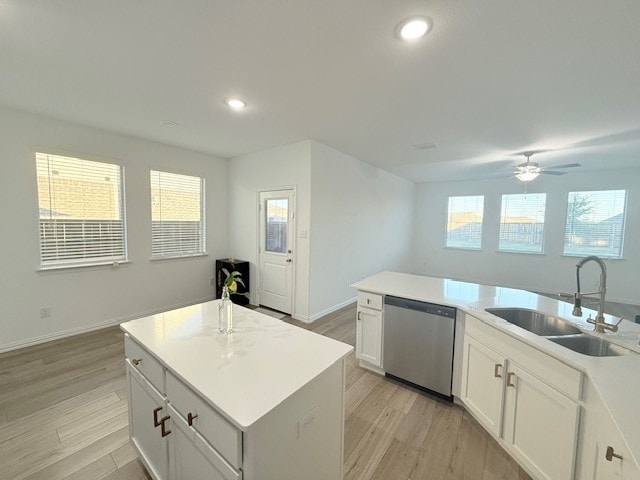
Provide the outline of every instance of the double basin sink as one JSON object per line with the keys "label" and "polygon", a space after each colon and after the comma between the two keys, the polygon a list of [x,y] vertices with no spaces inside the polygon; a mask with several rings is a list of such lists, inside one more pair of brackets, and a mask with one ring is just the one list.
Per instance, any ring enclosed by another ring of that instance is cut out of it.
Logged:
{"label": "double basin sink", "polygon": [[628,350],[601,338],[595,337],[585,334],[579,329],[564,320],[536,311],[520,308],[488,308],[484,310],[536,335],[544,337],[553,342],[580,354],[596,357],[603,357],[618,356],[628,354]]}

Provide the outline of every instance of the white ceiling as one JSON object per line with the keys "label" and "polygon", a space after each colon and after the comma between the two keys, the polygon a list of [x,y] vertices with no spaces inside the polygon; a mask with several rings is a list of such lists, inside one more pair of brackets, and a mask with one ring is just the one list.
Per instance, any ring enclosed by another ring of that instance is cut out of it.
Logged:
{"label": "white ceiling", "polygon": [[[543,166],[578,161],[584,170],[640,165],[640,0],[430,0],[0,0],[0,104],[226,157],[230,157],[311,138],[416,182],[473,178],[507,170],[524,159],[511,154],[529,149],[555,149],[532,158]],[[404,45],[393,36],[397,23],[415,13],[433,18],[434,30],[420,42]],[[222,100],[233,95],[246,99],[249,108],[239,113],[228,110]],[[436,141],[440,148],[416,151],[412,145]],[[162,126],[161,120],[179,121],[180,127]]]}

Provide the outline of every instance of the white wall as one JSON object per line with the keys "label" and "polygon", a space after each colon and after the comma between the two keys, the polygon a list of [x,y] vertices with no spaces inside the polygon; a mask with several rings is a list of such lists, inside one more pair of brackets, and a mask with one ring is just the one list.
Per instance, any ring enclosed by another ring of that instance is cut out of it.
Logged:
{"label": "white wall", "polygon": [[305,321],[308,317],[309,307],[309,237],[301,239],[297,233],[301,230],[309,230],[310,220],[310,141],[304,141],[299,143],[275,148],[231,159],[229,163],[229,251],[234,258],[250,261],[250,281],[251,303],[257,303],[257,277],[258,217],[257,213],[258,199],[258,189],[263,188],[277,189],[284,186],[294,186],[296,190],[296,226],[294,252],[295,277],[294,281],[295,297],[292,316]]}
{"label": "white wall", "polygon": [[[227,255],[227,161],[212,156],[110,133],[86,127],[8,109],[0,109],[0,160],[2,167],[0,178],[0,216],[5,222],[1,232],[0,270],[0,350],[15,347],[29,342],[93,328],[137,316],[212,298],[214,292],[208,281],[213,275],[213,259]],[[38,206],[34,153],[37,149],[112,161],[125,167],[129,263],[115,270],[109,267],[92,267],[38,273],[39,263]],[[209,256],[182,260],[151,261],[151,234],[149,168],[163,169],[201,176],[206,178],[207,248]],[[40,319],[41,307],[50,307],[51,318]]]}
{"label": "white wall", "polygon": [[[638,286],[638,275],[640,271],[640,202],[640,169],[608,170],[581,172],[576,169],[563,176],[542,176],[529,184],[528,191],[532,193],[541,192],[547,193],[544,255],[533,255],[496,252],[498,239],[501,195],[508,193],[524,193],[524,185],[516,179],[477,180],[465,182],[435,183],[419,184],[417,190],[415,229],[415,253],[414,272],[467,280],[482,283],[503,285],[543,292],[574,292],[576,257],[562,256],[567,197],[568,191],[618,189],[628,189],[627,216],[623,260],[606,260],[608,272],[608,300],[640,305],[640,290]],[[448,195],[485,195],[485,206],[482,251],[467,251],[444,248],[446,217]],[[583,291],[598,284],[597,266],[589,264],[581,272]]]}
{"label": "white wall", "polygon": [[310,307],[310,317],[314,319],[342,304],[347,303],[355,297],[355,292],[348,285],[366,276],[385,270],[407,271],[411,257],[415,198],[415,185],[411,182],[381,170],[318,142],[311,142],[311,220]]}

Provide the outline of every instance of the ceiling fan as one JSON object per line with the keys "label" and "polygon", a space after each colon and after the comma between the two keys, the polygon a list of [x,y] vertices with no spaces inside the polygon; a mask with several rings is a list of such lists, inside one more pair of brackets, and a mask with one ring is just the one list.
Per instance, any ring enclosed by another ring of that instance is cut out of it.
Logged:
{"label": "ceiling fan", "polygon": [[554,170],[551,170],[540,167],[538,163],[531,161],[531,157],[537,152],[531,151],[523,152],[523,154],[526,158],[526,161],[516,166],[513,175],[519,180],[523,182],[528,182],[533,180],[541,174],[558,175],[565,175],[567,172],[555,170],[556,169],[561,169],[572,168],[582,166],[578,163],[574,163],[559,165],[552,167]]}

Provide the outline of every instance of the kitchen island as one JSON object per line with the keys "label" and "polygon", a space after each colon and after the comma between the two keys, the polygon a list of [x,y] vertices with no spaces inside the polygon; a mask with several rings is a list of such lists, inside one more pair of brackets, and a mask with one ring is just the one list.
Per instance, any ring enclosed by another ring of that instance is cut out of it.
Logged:
{"label": "kitchen island", "polygon": [[345,357],[354,349],[350,346],[234,304],[233,313],[236,333],[224,334],[218,332],[218,301],[212,301],[131,321],[120,325],[125,334],[125,344],[131,441],[151,474],[156,480],[175,479],[342,479],[345,373]]}
{"label": "kitchen island", "polygon": [[[583,318],[573,317],[571,304],[522,290],[454,280],[393,272],[382,272],[352,284],[358,290],[357,339],[356,355],[364,367],[384,374],[383,334],[384,330],[384,299],[386,295],[458,308],[455,338],[453,392],[455,397],[520,464],[534,478],[566,480],[575,479],[600,480],[618,478],[636,480],[640,478],[640,418],[636,401],[640,394],[640,349],[638,345],[640,326],[623,319],[617,332],[595,333],[585,318],[597,312],[585,309]],[[564,320],[582,331],[625,348],[628,354],[608,357],[594,357],[577,353],[487,312],[486,308],[509,308],[513,307],[537,311]],[[616,323],[618,319],[605,314],[607,323]]]}

